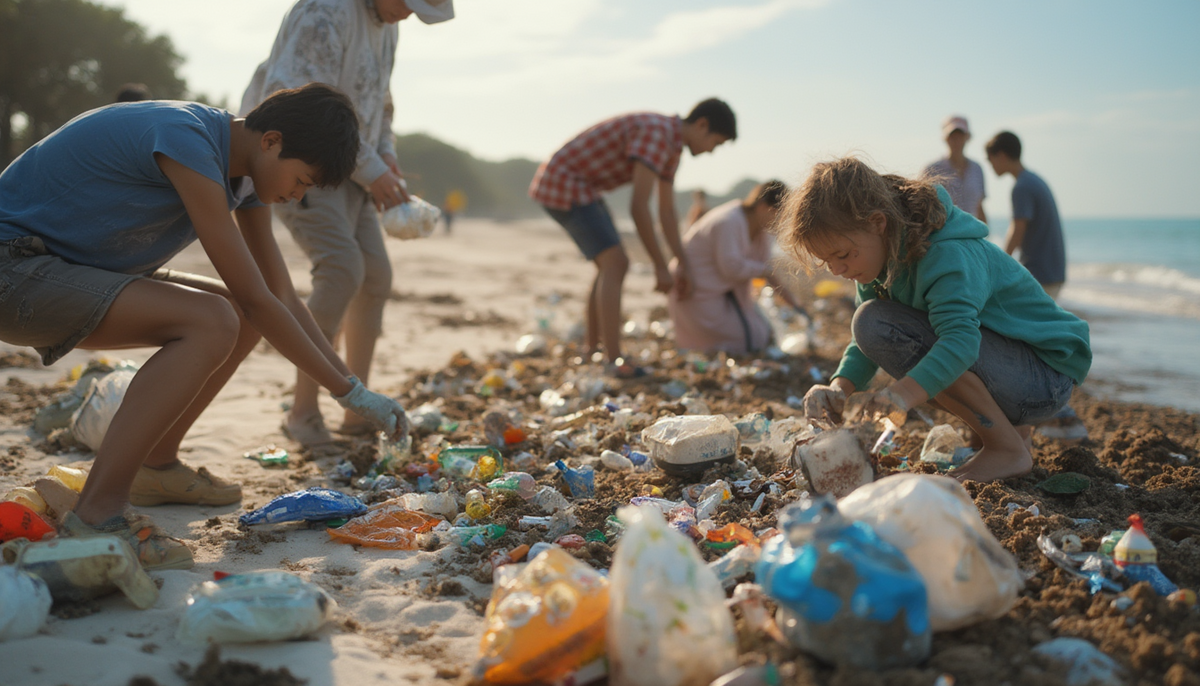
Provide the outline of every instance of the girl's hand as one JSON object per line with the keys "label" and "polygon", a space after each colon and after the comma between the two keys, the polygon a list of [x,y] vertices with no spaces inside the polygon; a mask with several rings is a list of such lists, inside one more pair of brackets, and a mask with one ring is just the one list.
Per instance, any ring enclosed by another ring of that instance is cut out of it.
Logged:
{"label": "girl's hand", "polygon": [[806,394],[803,401],[803,408],[809,421],[823,428],[833,428],[842,424],[845,405],[846,395],[842,389],[835,386],[813,385]]}
{"label": "girl's hand", "polygon": [[877,392],[868,394],[862,407],[860,416],[866,420],[879,422],[886,418],[897,428],[901,426],[906,422],[909,406],[907,401],[889,387]]}
{"label": "girl's hand", "polygon": [[406,413],[400,404],[387,396],[368,390],[357,377],[351,377],[353,386],[350,392],[342,396],[334,396],[335,400],[344,408],[353,411],[374,424],[378,430],[383,431],[390,439],[395,440],[409,434],[410,426]]}

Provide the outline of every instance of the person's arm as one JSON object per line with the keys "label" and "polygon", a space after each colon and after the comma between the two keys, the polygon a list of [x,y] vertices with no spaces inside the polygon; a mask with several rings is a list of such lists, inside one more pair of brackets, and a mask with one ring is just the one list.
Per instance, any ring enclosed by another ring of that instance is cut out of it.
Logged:
{"label": "person's arm", "polygon": [[744,225],[724,219],[719,225],[711,227],[714,232],[713,248],[715,252],[713,256],[717,271],[726,282],[731,283],[744,282],[756,277],[768,275],[768,264],[749,257],[744,250],[742,239],[738,234],[747,231]]}
{"label": "person's arm", "polygon": [[665,239],[677,261],[674,277],[674,285],[680,299],[686,299],[691,295],[692,285],[690,265],[686,253],[683,249],[675,205],[675,197],[673,181],[658,179],[659,213]]}
{"label": "person's arm", "polygon": [[353,374],[344,363],[313,319],[310,311],[295,291],[287,266],[272,232],[272,215],[269,207],[264,206],[248,209],[239,209],[234,212],[235,219],[252,257],[261,272],[267,287],[287,309],[328,362],[347,378]]}
{"label": "person's arm", "polygon": [[[654,266],[656,275],[656,290],[665,293],[670,291],[674,282],[658,242],[650,209],[650,197],[658,178],[654,170],[641,161],[635,160],[632,185],[632,195],[630,211],[639,236]],[[678,232],[676,227],[675,238],[678,243]]]}
{"label": "person's arm", "polygon": [[1013,218],[1006,238],[1004,250],[1011,256],[1015,250],[1021,246],[1025,234],[1028,226],[1028,219],[1019,219]]}
{"label": "person's arm", "polygon": [[180,196],[202,246],[248,321],[274,347],[301,370],[337,396],[345,396],[355,389],[355,385],[342,370],[332,364],[312,340],[308,333],[279,298],[269,289],[228,209],[225,190],[216,182],[159,153],[155,159]]}

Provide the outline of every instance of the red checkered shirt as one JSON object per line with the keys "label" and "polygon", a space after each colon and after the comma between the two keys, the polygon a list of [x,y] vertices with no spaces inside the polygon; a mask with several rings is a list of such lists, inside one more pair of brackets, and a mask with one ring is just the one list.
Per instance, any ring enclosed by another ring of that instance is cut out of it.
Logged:
{"label": "red checkered shirt", "polygon": [[648,165],[663,181],[673,181],[679,164],[683,146],[681,119],[677,116],[641,112],[614,117],[589,128],[564,145],[547,161],[541,164],[529,188],[529,196],[537,202],[551,209],[570,210],[573,206],[586,205],[600,199],[602,193],[632,181],[635,160]]}

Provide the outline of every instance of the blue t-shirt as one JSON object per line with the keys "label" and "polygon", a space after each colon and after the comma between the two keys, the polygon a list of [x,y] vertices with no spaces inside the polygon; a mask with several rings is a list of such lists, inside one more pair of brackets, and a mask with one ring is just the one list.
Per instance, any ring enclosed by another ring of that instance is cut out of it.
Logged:
{"label": "blue t-shirt", "polygon": [[1065,282],[1065,249],[1059,214],[1050,188],[1039,176],[1028,170],[1024,170],[1017,179],[1012,191],[1013,218],[1027,220],[1027,226],[1021,245],[1020,261],[1041,284],[1054,284]]}
{"label": "blue t-shirt", "polygon": [[0,176],[0,241],[31,235],[41,238],[49,252],[67,261],[121,273],[150,274],[195,240],[196,234],[177,191],[155,161],[158,152],[225,187],[229,210],[261,206],[248,177],[228,178],[231,114],[223,110],[191,102],[148,101],[111,105],[83,113],[23,153]]}

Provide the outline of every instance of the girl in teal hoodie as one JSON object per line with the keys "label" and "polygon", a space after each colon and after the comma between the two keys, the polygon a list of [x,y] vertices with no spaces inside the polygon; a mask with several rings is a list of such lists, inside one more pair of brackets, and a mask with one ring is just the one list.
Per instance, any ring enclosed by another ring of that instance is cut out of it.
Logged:
{"label": "girl in teal hoodie", "polygon": [[829,386],[815,385],[805,396],[804,409],[811,420],[830,425],[841,424],[847,395],[866,387],[880,366],[896,381],[867,397],[862,416],[877,418],[885,416],[901,426],[909,409],[926,401],[957,416],[970,427],[975,455],[951,474],[961,480],[991,481],[1020,475],[1032,470],[1032,425],[1050,418],[1069,400],[1073,387],[1084,379],[1092,362],[1087,323],[1058,307],[1026,269],[987,239],[987,226],[955,207],[944,189],[926,182],[877,173],[859,159],[845,158],[817,165],[803,185],[790,194],[777,223],[780,244],[810,269],[816,265],[857,283],[857,310],[852,322],[852,339]]}

